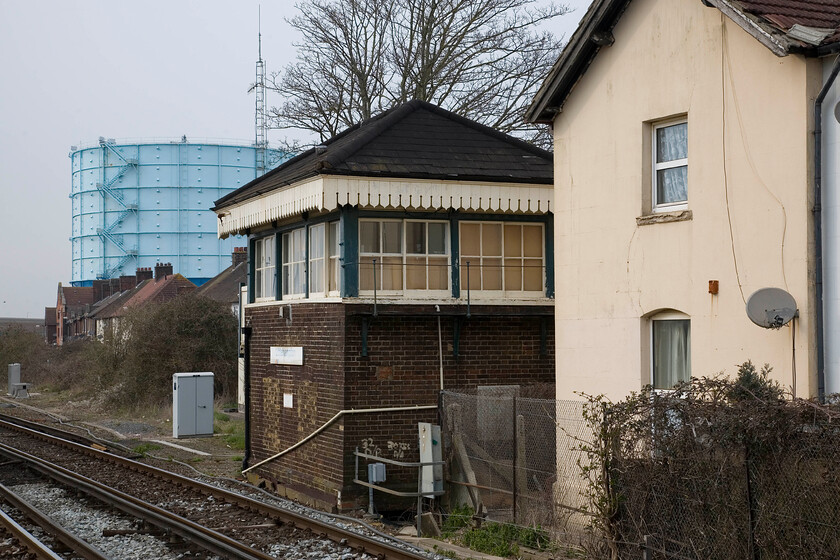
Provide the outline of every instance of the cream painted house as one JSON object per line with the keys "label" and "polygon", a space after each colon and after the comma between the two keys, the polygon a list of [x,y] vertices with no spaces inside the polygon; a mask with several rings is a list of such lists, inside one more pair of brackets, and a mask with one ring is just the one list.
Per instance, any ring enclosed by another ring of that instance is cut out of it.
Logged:
{"label": "cream painted house", "polygon": [[[620,397],[649,383],[665,389],[679,379],[732,371],[745,360],[773,365],[775,378],[801,397],[840,391],[840,174],[838,170],[838,66],[840,2],[820,0],[760,1],[712,0],[595,0],[529,109],[527,120],[553,124],[555,149],[555,236],[557,397],[573,398],[576,391]],[[783,288],[796,299],[800,316],[777,331],[753,325],[744,311],[749,295],[764,287]],[[822,190],[822,209],[814,204],[817,181]]]}

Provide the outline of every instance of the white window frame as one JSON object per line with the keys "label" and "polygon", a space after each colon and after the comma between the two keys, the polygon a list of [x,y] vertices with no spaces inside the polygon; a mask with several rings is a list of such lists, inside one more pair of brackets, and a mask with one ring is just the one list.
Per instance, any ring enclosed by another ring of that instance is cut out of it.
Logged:
{"label": "white window frame", "polygon": [[[326,222],[325,239],[325,289],[328,296],[336,296],[340,295],[342,275],[341,246],[341,238],[342,234],[340,221],[335,220]],[[334,260],[335,279],[335,290],[330,290],[330,270]],[[335,254],[330,254],[330,244],[333,237],[335,237]],[[333,226],[335,229],[334,234],[333,232]]]}
{"label": "white window frame", "polygon": [[[448,220],[367,218],[359,218],[359,259],[360,263],[359,290],[360,295],[373,295],[374,289],[362,289],[361,282],[361,262],[363,258],[377,258],[377,280],[382,284],[383,257],[400,258],[402,269],[402,288],[397,290],[388,290],[376,289],[377,293],[385,295],[412,295],[416,297],[446,297],[451,295],[452,281],[449,265],[451,261],[451,234]],[[445,289],[407,289],[407,258],[424,257],[427,263],[426,278],[428,286],[428,258],[438,258],[447,261],[447,284]],[[428,254],[428,226],[426,230],[426,253],[408,253],[406,246],[407,242],[406,227],[408,223],[441,224],[445,227],[444,254]],[[401,227],[400,253],[383,252],[383,230],[380,224],[379,253],[362,252],[361,235],[362,223],[371,223],[372,221],[381,224],[388,223],[399,223]]]}
{"label": "white window frame", "polygon": [[[546,256],[545,224],[541,222],[529,222],[495,221],[488,220],[476,221],[471,220],[459,222],[459,240],[463,240],[462,226],[471,224],[482,225],[501,225],[501,256],[483,256],[484,245],[483,232],[479,243],[481,255],[464,255],[462,243],[459,247],[460,276],[461,280],[461,297],[465,299],[468,288],[466,276],[465,260],[470,259],[470,277],[477,270],[481,275],[481,288],[477,290],[471,290],[471,294],[477,294],[487,298],[500,297],[514,297],[518,296],[531,297],[536,296],[545,297],[546,281],[545,275]],[[520,256],[505,256],[505,226],[534,226],[540,228],[541,248],[540,266],[541,290],[525,290],[524,265],[526,260],[536,260],[536,257],[525,257],[524,252],[524,235],[520,235]],[[485,259],[499,259],[502,263],[501,276],[501,289],[484,289],[483,264]],[[505,284],[505,259],[516,259],[520,261],[522,273],[521,280],[522,289],[508,289]],[[472,262],[472,259],[478,259],[478,263]]]}
{"label": "white window frame", "polygon": [[[658,171],[663,170],[684,167],[688,168],[688,157],[664,162],[657,162],[657,135],[659,130],[673,126],[682,124],[686,124],[686,131],[688,129],[686,116],[680,118],[654,123],[652,127],[651,142],[651,190],[652,212],[666,212],[682,210],[688,208],[688,183],[686,186],[686,200],[673,202],[669,203],[665,202],[661,203],[657,201],[658,183]],[[688,134],[686,134],[686,153],[688,156]]]}
{"label": "white window frame", "polygon": [[[324,295],[327,291],[327,271],[326,269],[328,260],[327,253],[327,225],[325,222],[309,226],[307,242],[309,259],[305,268],[306,272],[306,289],[310,297]],[[313,242],[313,234],[321,230],[321,257],[313,257],[313,247],[318,244]],[[314,264],[320,261],[321,267],[321,274],[313,273]],[[319,290],[313,287],[314,281],[320,281],[321,285]]]}
{"label": "white window frame", "polygon": [[[276,246],[277,240],[275,234],[254,240],[254,283],[255,301],[272,301],[276,299],[276,280],[277,276],[276,265]],[[270,290],[272,277],[275,290]],[[270,245],[270,251],[266,251],[266,245]],[[263,280],[260,282],[256,281],[259,276]],[[267,254],[271,259],[265,259]]]}
{"label": "white window frame", "polygon": [[688,355],[686,356],[688,373],[688,378],[680,381],[689,381],[691,378],[691,321],[689,316],[683,313],[676,311],[665,311],[649,317],[649,357],[650,363],[649,382],[656,392],[669,392],[673,388],[657,388],[655,382],[655,373],[656,363],[654,335],[654,331],[655,323],[659,321],[684,321],[688,322]]}
{"label": "white window frame", "polygon": [[[283,233],[280,237],[281,241],[282,253],[281,259],[282,283],[281,295],[283,300],[306,298],[306,293],[307,272],[306,253],[306,246],[308,242],[308,237],[306,233],[306,228],[298,228]],[[301,235],[303,238],[303,250],[300,260],[290,260],[289,251],[286,251],[286,239],[293,240],[295,235]],[[302,266],[301,276],[302,280],[301,291],[291,292],[289,284],[286,280],[286,270],[297,266]]]}

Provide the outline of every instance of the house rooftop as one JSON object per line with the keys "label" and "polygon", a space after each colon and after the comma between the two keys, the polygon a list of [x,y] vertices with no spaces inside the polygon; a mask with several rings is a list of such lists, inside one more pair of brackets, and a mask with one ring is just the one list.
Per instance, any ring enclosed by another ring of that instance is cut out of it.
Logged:
{"label": "house rooftop", "polygon": [[217,201],[215,211],[271,191],[319,175],[338,175],[469,181],[549,184],[553,183],[553,157],[551,152],[425,102],[414,100],[384,112],[346,130],[318,146],[301,154]]}
{"label": "house rooftop", "polygon": [[239,302],[240,285],[247,282],[247,262],[240,262],[233,264],[205,283],[196,290],[196,295],[208,298],[220,302],[232,304]]}
{"label": "house rooftop", "polygon": [[[796,54],[808,56],[825,56],[840,53],[840,0],[700,0],[706,7],[717,9],[779,57]],[[600,50],[612,44],[612,31],[632,0],[594,0],[536,95],[525,116],[528,122],[550,122],[561,109],[567,98]],[[699,0],[670,0],[675,1],[695,2]]]}

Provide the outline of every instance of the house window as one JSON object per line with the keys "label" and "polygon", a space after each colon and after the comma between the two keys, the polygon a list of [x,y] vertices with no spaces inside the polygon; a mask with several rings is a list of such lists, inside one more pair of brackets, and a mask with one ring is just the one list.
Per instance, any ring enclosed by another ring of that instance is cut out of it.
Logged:
{"label": "house window", "polygon": [[652,135],[653,145],[652,150],[653,158],[652,189],[653,207],[654,211],[664,211],[677,210],[686,207],[688,198],[687,171],[688,166],[687,151],[688,144],[687,129],[687,121],[677,122],[672,121],[654,126]]}
{"label": "house window", "polygon": [[324,293],[325,277],[325,224],[320,224],[309,227],[309,252],[308,285],[310,294],[320,294]]}
{"label": "house window", "polygon": [[[530,292],[542,292],[544,288],[544,232],[542,224],[522,224],[495,222],[462,222],[460,226],[460,263],[461,285],[472,290]],[[469,281],[467,281],[467,263],[469,263]]]}
{"label": "house window", "polygon": [[651,383],[655,389],[671,389],[678,383],[688,381],[691,375],[690,366],[690,320],[681,314],[660,314],[651,319]]}
{"label": "house window", "polygon": [[305,288],[304,284],[305,274],[305,230],[301,228],[283,234],[282,238],[283,258],[282,270],[283,288],[282,292],[284,296],[300,296],[305,294]]}
{"label": "house window", "polygon": [[374,289],[388,291],[415,290],[449,290],[448,255],[448,224],[444,222],[409,220],[361,220],[359,225],[360,271],[360,289],[365,291]]}
{"label": "house window", "polygon": [[254,261],[254,280],[255,298],[258,300],[267,300],[276,298],[275,246],[276,246],[275,236],[270,236],[264,238],[255,240],[254,245],[255,252]]}

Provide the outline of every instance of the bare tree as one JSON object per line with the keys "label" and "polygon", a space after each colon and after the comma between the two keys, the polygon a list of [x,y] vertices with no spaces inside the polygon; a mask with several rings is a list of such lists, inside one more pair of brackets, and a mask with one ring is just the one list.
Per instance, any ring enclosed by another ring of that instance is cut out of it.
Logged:
{"label": "bare tree", "polygon": [[412,99],[425,100],[506,132],[545,146],[551,142],[545,130],[525,124],[521,116],[559,53],[562,42],[548,31],[539,31],[540,25],[569,11],[568,6],[536,0],[306,0],[297,6],[301,13],[289,21],[305,38],[297,46],[297,60],[283,71],[272,74],[267,85],[284,100],[269,111],[272,127],[310,132],[321,141],[385,109]]}

